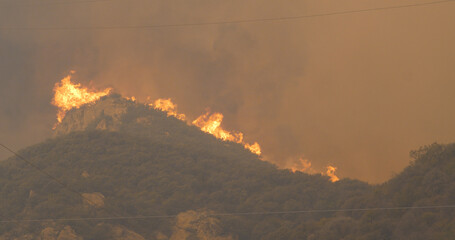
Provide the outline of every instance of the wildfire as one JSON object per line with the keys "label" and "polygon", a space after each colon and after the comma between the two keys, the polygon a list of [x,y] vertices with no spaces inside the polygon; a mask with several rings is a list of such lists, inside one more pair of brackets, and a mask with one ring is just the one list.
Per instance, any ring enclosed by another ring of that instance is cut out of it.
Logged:
{"label": "wildfire", "polygon": [[261,149],[260,145],[256,142],[255,143],[251,145],[247,143],[244,144],[244,147],[249,150],[253,153],[257,155],[261,155]]}
{"label": "wildfire", "polygon": [[231,132],[224,130],[221,126],[222,121],[224,117],[221,113],[215,113],[211,114],[208,112],[200,116],[191,123],[198,127],[203,131],[213,135],[213,136],[224,141],[229,141],[241,144],[247,149],[253,153],[257,155],[261,155],[261,150],[260,146],[257,142],[250,144],[244,142],[243,133],[239,132]]}
{"label": "wildfire", "polygon": [[[294,173],[298,171],[300,172],[304,172],[308,174],[318,174],[318,173],[319,172],[312,168],[312,165],[310,161],[306,159],[300,158],[299,159],[299,160],[292,163],[292,165],[287,165],[290,166],[286,168],[290,169]],[[329,177],[331,182],[335,182],[339,181],[339,178],[335,175],[336,167],[330,165],[325,168],[327,168],[326,172],[322,172],[319,174],[323,175],[324,175]]]}
{"label": "wildfire", "polygon": [[331,165],[327,166],[327,168],[326,175],[330,177],[330,181],[332,182],[336,182],[340,180],[339,179],[335,174],[335,172],[337,168],[333,166],[329,166]]}
{"label": "wildfire", "polygon": [[81,84],[75,84],[71,82],[71,74],[76,73],[72,70],[69,75],[62,79],[60,83],[56,83],[53,90],[55,92],[52,104],[59,108],[57,115],[57,119],[58,123],[61,123],[67,111],[71,110],[73,108],[78,108],[83,105],[89,103],[93,102],[110,93],[111,89],[109,88],[98,92],[94,91],[93,92],[84,87],[81,87]]}
{"label": "wildfire", "polygon": [[[261,155],[261,149],[260,145],[256,142],[249,144],[244,142],[243,133],[239,132],[231,132],[224,130],[221,126],[222,121],[224,117],[221,113],[215,113],[211,114],[207,112],[188,124],[193,124],[205,132],[211,134],[217,138],[225,141],[229,141],[241,144],[247,149],[253,153],[257,155]],[[152,103],[148,104],[155,109],[161,111],[166,112],[168,116],[172,116],[180,120],[184,121],[188,120],[187,119],[186,115],[177,112],[177,104],[174,104],[170,98],[166,99],[157,99]]]}
{"label": "wildfire", "polygon": [[[65,116],[66,112],[74,108],[78,108],[85,104],[97,101],[100,98],[109,94],[111,90],[110,87],[101,91],[89,91],[87,87],[82,87],[81,84],[76,84],[71,82],[71,77],[75,72],[71,71],[69,75],[64,78],[58,83],[55,84],[53,91],[55,92],[52,104],[58,107],[57,119],[58,123],[54,127],[54,128],[62,121]],[[225,141],[229,141],[241,144],[254,154],[261,155],[261,146],[256,142],[249,144],[244,142],[243,133],[239,132],[232,132],[222,129],[221,124],[224,116],[220,113],[215,113],[211,114],[207,112],[190,123],[198,127],[203,131],[213,135],[217,138]],[[186,115],[177,112],[177,105],[173,103],[169,97],[168,99],[158,99],[148,105],[154,108],[167,113],[168,116],[172,116],[183,121],[187,121]],[[136,102],[136,97],[126,97],[125,99]]]}
{"label": "wildfire", "polygon": [[293,163],[289,168],[292,172],[298,172],[296,171],[304,172],[310,174],[315,174],[316,172],[312,167],[312,163],[308,160],[307,159],[299,158],[299,160]]}
{"label": "wildfire", "polygon": [[126,97],[124,98],[130,101],[135,102],[136,102],[136,98],[133,96],[131,97]]}
{"label": "wildfire", "polygon": [[[154,108],[167,113],[167,116],[172,116],[178,119],[198,127],[204,132],[211,134],[217,138],[225,141],[229,141],[241,144],[247,149],[253,153],[260,156],[262,154],[260,145],[256,142],[252,144],[244,142],[244,137],[243,133],[234,131],[228,131],[222,128],[221,124],[224,117],[222,113],[213,113],[207,112],[197,118],[192,122],[188,121],[186,115],[177,112],[177,104],[174,104],[170,98],[166,99],[158,99],[148,105]],[[66,112],[74,108],[78,108],[85,104],[92,103],[109,94],[112,88],[107,88],[101,91],[89,91],[87,87],[82,87],[81,84],[76,84],[71,82],[71,77],[75,72],[71,70],[70,74],[54,85],[54,97],[51,103],[58,107],[57,119],[58,123],[54,127],[61,123],[65,116]],[[310,161],[306,159],[301,158],[288,167],[293,172],[305,172],[309,174],[315,174],[318,172],[313,169]],[[335,174],[336,167],[328,165],[326,173],[320,173],[330,177],[330,181],[335,182],[340,180]],[[136,103],[136,97],[125,98]]]}
{"label": "wildfire", "polygon": [[170,98],[166,99],[158,99],[153,103],[149,105],[155,108],[154,109],[160,110],[167,113],[168,116],[173,116],[178,119],[184,121],[186,120],[186,118],[185,114],[181,114],[177,113],[176,108],[177,110],[177,105],[172,102]]}
{"label": "wildfire", "polygon": [[230,141],[238,143],[243,143],[243,133],[237,132],[230,132],[225,130],[220,126],[224,116],[220,113],[214,113],[210,116],[208,112],[195,119],[192,124],[198,127],[203,131],[209,133],[213,135],[217,138],[226,141]]}
{"label": "wildfire", "polygon": [[[224,141],[229,141],[241,144],[247,149],[253,153],[257,155],[261,155],[261,147],[257,142],[250,144],[244,142],[243,133],[239,132],[230,132],[222,128],[221,124],[224,117],[221,113],[216,113],[210,114],[210,111],[205,113],[190,123],[201,129],[201,131],[208,133]],[[177,105],[173,103],[169,97],[168,99],[158,99],[149,105],[155,109],[166,112],[168,116],[172,116],[182,121],[186,121],[186,115],[177,112]]]}

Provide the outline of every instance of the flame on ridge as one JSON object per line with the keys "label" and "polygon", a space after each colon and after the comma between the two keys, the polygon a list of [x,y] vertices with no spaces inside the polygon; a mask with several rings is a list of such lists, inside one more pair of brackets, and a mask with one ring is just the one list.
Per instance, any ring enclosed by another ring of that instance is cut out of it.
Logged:
{"label": "flame on ridge", "polygon": [[173,116],[178,119],[184,121],[186,120],[186,118],[185,114],[181,114],[177,113],[177,104],[174,104],[171,100],[170,98],[166,99],[158,99],[151,104],[148,104],[153,107],[154,107],[154,109],[160,110],[167,113],[168,116]]}
{"label": "flame on ridge", "polygon": [[[52,101],[53,105],[58,107],[57,120],[58,121],[54,128],[55,129],[58,124],[61,123],[66,114],[66,112],[74,108],[78,108],[85,104],[94,102],[98,100],[102,97],[108,95],[112,89],[111,88],[107,88],[101,91],[89,91],[87,87],[82,87],[80,83],[76,84],[71,82],[71,78],[75,71],[70,71],[70,74],[54,85],[54,97]],[[253,144],[245,143],[243,137],[243,133],[239,132],[230,132],[222,128],[221,124],[224,116],[220,113],[215,113],[211,114],[207,112],[190,123],[198,127],[205,132],[214,135],[215,137],[224,141],[229,141],[241,144],[253,153],[260,156],[261,154],[261,147],[256,141]],[[180,120],[185,121],[187,120],[186,115],[177,112],[177,105],[173,103],[169,97],[168,99],[158,99],[148,105],[154,108],[167,113],[168,116],[172,116]],[[134,97],[126,97],[125,99],[136,102],[136,98]]]}
{"label": "flame on ridge", "polygon": [[[53,105],[58,107],[57,119],[58,123],[54,127],[61,123],[67,111],[76,108],[88,103],[94,102],[104,96],[108,95],[112,89],[108,88],[101,91],[90,91],[85,87],[81,87],[81,84],[75,84],[71,82],[71,78],[75,71],[70,71],[70,74],[54,85],[54,97],[52,101]],[[250,144],[244,142],[243,133],[239,132],[230,132],[222,128],[221,124],[224,117],[221,113],[213,113],[207,112],[191,122],[191,123],[207,133],[211,134],[217,138],[225,141],[229,141],[241,144],[253,153],[260,156],[262,154],[260,145],[256,142]],[[158,99],[149,104],[153,108],[167,113],[168,116],[172,116],[183,121],[187,120],[185,114],[177,113],[177,105],[173,103],[169,97],[168,99]],[[311,162],[306,159],[300,158],[299,161],[288,167],[292,172],[302,171],[311,174],[317,173],[311,166]],[[330,177],[330,181],[335,182],[340,179],[335,175],[336,167],[328,165],[326,173],[320,173]],[[136,102],[135,96],[125,99]]]}
{"label": "flame on ridge", "polygon": [[[229,141],[241,144],[247,149],[253,153],[257,155],[261,155],[261,146],[256,142],[252,143],[254,144],[245,143],[243,133],[239,132],[231,132],[224,129],[220,126],[224,117],[223,114],[216,112],[210,115],[210,112],[206,112],[206,113],[200,116],[193,121],[188,123],[198,127],[202,131],[210,134],[221,140],[225,141]],[[170,98],[166,99],[157,99],[152,103],[148,104],[155,109],[161,111],[166,112],[168,116],[172,116],[178,119],[183,121],[187,121],[186,115],[177,112],[177,104],[174,104]]]}
{"label": "flame on ridge", "polygon": [[249,150],[253,153],[257,155],[261,155],[261,149],[260,145],[256,142],[255,142],[251,145],[247,143],[244,144],[244,147]]}
{"label": "flame on ridge", "polygon": [[57,119],[58,123],[54,127],[54,128],[60,123],[61,123],[67,111],[68,111],[74,108],[78,108],[83,105],[89,103],[94,102],[104,96],[108,95],[111,91],[110,87],[101,91],[90,91],[86,88],[81,86],[81,84],[75,84],[71,82],[71,78],[75,71],[71,71],[69,75],[64,78],[58,83],[55,83],[53,91],[55,92],[52,102],[53,105],[59,108],[57,115]]}
{"label": "flame on ridge", "polygon": [[220,113],[215,113],[211,114],[207,112],[200,116],[191,123],[198,127],[203,131],[209,133],[213,135],[217,138],[226,141],[230,141],[238,143],[243,143],[243,133],[239,132],[230,132],[225,130],[220,126],[224,116]]}
{"label": "flame on ridge", "polygon": [[[292,171],[293,173],[298,172],[296,171],[303,172],[309,174],[316,174],[319,172],[312,168],[312,163],[308,160],[303,158],[299,158],[299,160],[294,162],[288,167],[286,167]],[[333,166],[329,165],[326,168],[326,172],[322,172],[319,174],[323,175],[328,176],[330,181],[332,182],[336,182],[340,180],[335,174],[335,172],[337,168]]]}
{"label": "flame on ridge", "polygon": [[294,162],[293,163],[289,168],[294,173],[298,171],[303,172],[310,174],[314,174],[318,172],[312,168],[312,163],[308,160],[303,158],[299,158],[299,160]]}
{"label": "flame on ridge", "polygon": [[133,96],[131,97],[125,97],[125,99],[130,100],[128,101],[136,102],[137,99]]}
{"label": "flame on ridge", "polygon": [[257,155],[261,155],[261,150],[260,145],[256,142],[252,144],[245,143],[243,133],[239,132],[230,132],[222,128],[221,124],[224,117],[221,113],[214,112],[216,113],[211,114],[208,112],[205,113],[192,122],[192,124],[198,127],[203,131],[207,133],[211,134],[217,138],[225,141],[229,141],[241,144],[247,149],[253,153]]}
{"label": "flame on ridge", "polygon": [[339,179],[335,174],[335,172],[337,168],[333,166],[329,166],[331,165],[327,166],[327,168],[326,175],[330,177],[330,181],[332,182],[336,182],[340,180]]}

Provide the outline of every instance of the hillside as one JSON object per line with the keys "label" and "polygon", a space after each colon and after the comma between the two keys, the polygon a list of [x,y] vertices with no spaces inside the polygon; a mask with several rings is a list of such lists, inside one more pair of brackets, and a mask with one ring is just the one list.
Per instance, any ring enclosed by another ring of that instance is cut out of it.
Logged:
{"label": "hillside", "polygon": [[[326,234],[319,235],[319,239],[414,239],[418,240],[433,239],[455,239],[455,144],[441,145],[435,143],[411,152],[411,156],[415,159],[410,165],[399,174],[383,184],[374,187],[372,191],[359,198],[355,196],[344,203],[343,208],[353,208],[357,209],[382,207],[391,209],[378,211],[365,211],[346,213],[342,215],[342,222],[334,218],[329,220],[330,224],[326,224]],[[437,206],[437,208],[428,208],[428,206]],[[399,207],[405,207],[405,209],[395,209]]]}
{"label": "hillside", "polygon": [[[331,184],[326,176],[290,172],[263,161],[239,144],[221,141],[163,113],[112,94],[93,104],[69,111],[56,130],[56,137],[19,151],[22,155],[72,189],[83,194],[84,198],[62,187],[57,183],[15,157],[0,162],[0,210],[2,219],[53,219],[104,218],[100,219],[69,221],[56,220],[29,222],[5,222],[0,225],[0,239],[196,239],[430,239],[433,235],[440,239],[454,239],[455,220],[453,209],[411,209],[378,211],[322,212],[291,214],[224,214],[229,213],[275,212],[318,209],[343,209],[410,206],[451,205],[455,198],[455,145],[431,145],[413,153],[416,159],[407,169],[382,185],[374,186],[355,180],[345,179]],[[129,217],[133,216],[165,216],[145,219],[103,219],[111,217]]]}

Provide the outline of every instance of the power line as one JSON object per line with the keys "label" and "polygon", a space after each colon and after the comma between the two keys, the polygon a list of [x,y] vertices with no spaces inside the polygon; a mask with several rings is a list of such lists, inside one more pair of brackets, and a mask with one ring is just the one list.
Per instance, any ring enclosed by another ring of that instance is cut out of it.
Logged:
{"label": "power line", "polygon": [[106,26],[70,27],[6,27],[4,26],[0,27],[1,30],[99,30],[144,29],[173,28],[183,27],[204,26],[216,25],[235,24],[282,21],[297,20],[310,18],[331,16],[370,12],[387,10],[407,8],[427,6],[454,2],[455,0],[440,0],[431,2],[401,5],[384,7],[370,8],[355,10],[340,11],[324,13],[295,16],[268,18],[245,19],[241,20],[219,21],[207,22],[185,23],[167,24],[145,25]]}
{"label": "power line", "polygon": [[[396,207],[387,207],[365,208],[335,209],[314,209],[290,211],[273,211],[251,212],[241,212],[221,213],[207,214],[207,216],[229,216],[262,215],[292,214],[317,213],[353,212],[372,211],[410,210],[413,209],[444,209],[455,208],[455,205],[438,205],[436,206],[418,206]],[[115,211],[112,211],[118,215],[117,217],[99,217],[77,218],[57,218],[35,219],[20,219],[0,220],[0,223],[38,222],[65,221],[89,221],[112,220],[144,220],[148,219],[171,218],[177,217],[177,215],[159,215],[137,216],[122,216]],[[12,153],[17,157],[62,186],[69,191],[78,195],[92,205],[95,205],[91,200],[83,196],[83,194],[70,188],[60,180],[40,168],[32,162],[3,144],[0,142],[0,146]]]}
{"label": "power line", "polygon": [[[407,210],[426,209],[448,209],[455,208],[455,205],[441,205],[437,206],[419,206],[397,207],[389,207],[367,208],[338,209],[319,209],[307,210],[291,211],[251,212],[225,213],[206,214],[206,216],[218,217],[225,216],[234,216],[257,215],[268,215],[291,214],[318,213],[352,212],[377,211]],[[151,219],[174,218],[179,215],[149,215],[147,216],[141,216],[119,217],[104,217],[82,218],[58,218],[36,219],[20,219],[0,220],[0,223],[9,223],[32,222],[39,222],[62,221],[92,221],[115,220],[132,220],[130,219],[138,220]]]}

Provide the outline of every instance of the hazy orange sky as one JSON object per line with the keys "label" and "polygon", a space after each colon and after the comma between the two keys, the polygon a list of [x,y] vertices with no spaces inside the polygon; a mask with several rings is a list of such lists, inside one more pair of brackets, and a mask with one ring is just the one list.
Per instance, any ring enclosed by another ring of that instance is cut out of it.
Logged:
{"label": "hazy orange sky", "polygon": [[[447,143],[455,141],[455,69],[453,65],[455,61],[455,2],[426,6],[283,21],[148,29],[73,30],[64,28],[73,27],[147,25],[222,21],[303,15],[427,2],[403,0],[283,1],[182,1],[111,0],[98,2],[39,5],[31,1],[9,1],[0,6],[0,27],[62,27],[64,30],[0,30],[0,141],[17,150],[51,136],[57,110],[51,104],[52,86],[71,70],[76,70],[75,80],[96,87],[112,87],[126,96],[135,96],[140,99],[170,97],[178,104],[181,112],[193,117],[200,115],[208,107],[225,115],[224,127],[244,132],[248,142],[258,141],[262,146],[266,159],[283,165],[302,156],[310,160],[315,168],[322,169],[328,164],[338,166],[338,176],[356,178],[371,182],[382,182],[409,164],[408,151],[433,142]],[[1,151],[0,157],[4,158],[9,155]]]}

